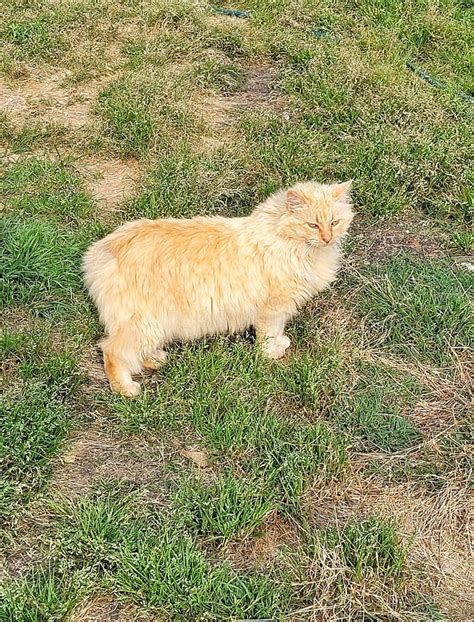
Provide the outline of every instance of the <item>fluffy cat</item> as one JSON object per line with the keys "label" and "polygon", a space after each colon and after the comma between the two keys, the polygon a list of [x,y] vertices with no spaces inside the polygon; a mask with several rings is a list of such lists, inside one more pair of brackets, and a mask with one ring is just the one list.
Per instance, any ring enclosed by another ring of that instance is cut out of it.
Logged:
{"label": "fluffy cat", "polygon": [[106,333],[101,345],[103,351],[105,372],[113,390],[129,397],[139,394],[140,385],[131,378],[143,368],[155,369],[166,360],[164,346],[173,340],[191,340],[210,334],[240,332],[250,326],[255,326],[258,341],[266,356],[276,359],[283,356],[291,341],[284,333],[285,324],[303,304],[335,280],[340,261],[339,240],[346,234],[353,217],[349,196],[351,182],[330,185],[308,182],[278,192],[256,207],[249,216],[236,218],[202,217],[179,219],[138,220],[124,225],[90,247],[85,255],[83,266],[87,287],[98,308]]}

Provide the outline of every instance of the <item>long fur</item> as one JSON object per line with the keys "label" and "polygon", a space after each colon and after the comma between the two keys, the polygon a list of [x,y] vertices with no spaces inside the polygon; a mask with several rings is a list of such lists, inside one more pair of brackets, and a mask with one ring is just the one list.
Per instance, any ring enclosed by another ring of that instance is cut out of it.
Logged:
{"label": "long fur", "polygon": [[200,217],[189,219],[138,220],[124,225],[90,247],[85,255],[83,267],[88,290],[98,309],[106,334],[102,342],[105,370],[113,390],[129,396],[138,394],[139,385],[130,378],[144,367],[155,367],[166,358],[162,348],[173,340],[190,340],[211,334],[240,332],[253,324],[265,353],[274,358],[282,356],[290,341],[284,334],[285,324],[303,304],[334,281],[340,262],[339,240],[347,231],[353,216],[348,194],[351,183],[328,185],[307,182],[271,196],[248,216],[240,218]]}

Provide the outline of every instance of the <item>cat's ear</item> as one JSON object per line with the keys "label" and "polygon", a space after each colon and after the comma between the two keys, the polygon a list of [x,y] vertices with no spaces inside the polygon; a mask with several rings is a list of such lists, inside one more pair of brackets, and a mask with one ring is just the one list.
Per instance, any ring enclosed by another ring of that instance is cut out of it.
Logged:
{"label": "cat's ear", "polygon": [[290,188],[287,192],[286,201],[287,209],[290,211],[296,211],[305,207],[306,202],[304,197],[298,191]]}
{"label": "cat's ear", "polygon": [[353,180],[349,180],[349,181],[332,185],[332,194],[335,199],[341,199],[346,198],[349,194],[353,184]]}

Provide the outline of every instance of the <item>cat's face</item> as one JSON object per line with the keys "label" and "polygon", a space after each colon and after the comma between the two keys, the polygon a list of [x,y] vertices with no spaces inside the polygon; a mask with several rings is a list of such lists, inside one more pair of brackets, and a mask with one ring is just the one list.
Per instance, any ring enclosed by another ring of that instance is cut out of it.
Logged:
{"label": "cat's face", "polygon": [[332,244],[347,232],[353,217],[349,194],[352,182],[327,185],[313,183],[299,184],[288,190],[286,200],[286,211],[283,221],[284,233],[290,237],[303,240],[313,246],[325,247]]}

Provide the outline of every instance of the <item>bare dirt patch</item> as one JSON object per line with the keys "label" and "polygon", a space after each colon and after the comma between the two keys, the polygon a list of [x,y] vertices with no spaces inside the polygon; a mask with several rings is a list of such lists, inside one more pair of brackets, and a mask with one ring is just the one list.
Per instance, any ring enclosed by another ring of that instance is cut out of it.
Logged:
{"label": "bare dirt patch", "polygon": [[225,141],[237,138],[235,127],[236,121],[241,115],[250,112],[263,112],[280,114],[285,117],[289,115],[285,107],[286,101],[276,88],[277,73],[275,68],[269,65],[265,65],[257,67],[249,68],[247,72],[245,89],[228,95],[220,95],[208,96],[195,102],[195,109],[199,111],[205,120],[209,132],[200,137],[199,148],[204,151],[213,151],[223,145]]}
{"label": "bare dirt patch", "polygon": [[28,119],[38,119],[47,123],[54,123],[75,129],[86,126],[91,120],[90,111],[96,100],[99,93],[112,78],[108,76],[92,80],[86,83],[69,87],[63,85],[72,72],[65,70],[59,70],[55,73],[32,77],[20,81],[14,85],[7,84],[4,79],[0,79],[0,112],[4,112],[12,123],[19,125],[23,123]]}
{"label": "bare dirt patch", "polygon": [[70,498],[87,493],[98,479],[113,479],[127,481],[141,487],[145,494],[150,494],[150,500],[160,502],[160,488],[165,460],[163,445],[155,439],[148,440],[140,439],[124,439],[94,425],[84,430],[75,433],[70,439],[65,451],[57,463],[51,485],[52,490]]}
{"label": "bare dirt patch", "polygon": [[402,215],[391,218],[372,226],[361,223],[354,222],[352,233],[356,243],[356,249],[352,257],[356,262],[362,265],[379,261],[383,261],[390,257],[407,251],[424,256],[436,258],[445,256],[450,245],[448,236],[435,227],[432,222],[412,214],[409,219]]}
{"label": "bare dirt patch", "polygon": [[95,159],[90,159],[84,162],[87,177],[89,178],[87,182],[87,188],[95,200],[99,203],[99,207],[103,207],[107,211],[115,210],[119,207],[121,203],[132,195],[135,189],[140,173],[139,163],[135,160],[124,160],[110,159],[106,160],[97,158]]}
{"label": "bare dirt patch", "polygon": [[203,469],[209,467],[209,458],[207,452],[192,447],[190,448],[183,449],[180,451],[180,455],[189,460],[196,465],[199,469]]}
{"label": "bare dirt patch", "polygon": [[243,570],[249,570],[256,567],[260,568],[269,567],[277,560],[280,550],[284,547],[293,547],[298,539],[297,530],[291,523],[285,520],[275,512],[268,516],[260,528],[258,533],[251,538],[230,543],[226,548],[224,552],[235,568]]}

